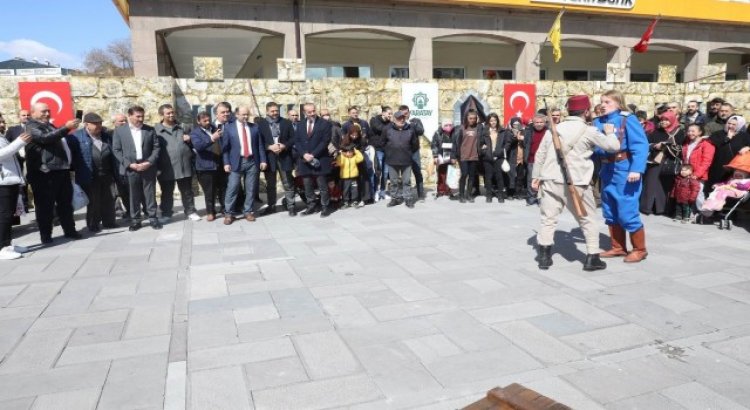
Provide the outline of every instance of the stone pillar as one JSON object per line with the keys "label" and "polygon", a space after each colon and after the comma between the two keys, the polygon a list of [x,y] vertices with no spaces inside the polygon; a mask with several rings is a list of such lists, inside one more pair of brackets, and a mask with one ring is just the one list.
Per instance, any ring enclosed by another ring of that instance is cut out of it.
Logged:
{"label": "stone pillar", "polygon": [[685,58],[686,62],[683,81],[686,82],[694,81],[700,78],[700,73],[701,67],[708,65],[709,61],[709,49],[705,48],[692,52],[687,52]]}
{"label": "stone pillar", "polygon": [[140,18],[131,16],[130,20],[131,32],[131,38],[134,75],[141,77],[155,77],[159,75],[157,41],[156,33],[153,28],[149,28],[147,22]]}
{"label": "stone pillar", "polygon": [[677,71],[677,66],[673,65],[658,65],[658,77],[657,82],[663,84],[672,84],[676,83]]}
{"label": "stone pillar", "polygon": [[540,68],[539,64],[540,54],[540,44],[529,41],[517,45],[517,58],[515,68],[515,81],[538,81],[540,78],[539,74]]}
{"label": "stone pillar", "polygon": [[699,67],[699,74],[700,82],[709,83],[720,83],[726,81],[726,77],[727,63],[716,63],[714,64],[709,64]]}
{"label": "stone pillar", "polygon": [[607,65],[607,82],[616,83],[620,83],[629,82],[631,72],[630,65],[630,61],[632,53],[632,49],[629,47],[621,47],[610,48],[608,51],[609,61]]}
{"label": "stone pillar", "polygon": [[[294,24],[290,24],[288,29],[284,30],[283,35],[284,35],[283,56],[284,59],[297,59],[296,48],[296,35],[294,27]],[[300,40],[301,54],[300,58],[305,59],[305,39],[304,34],[300,33]]]}
{"label": "stone pillar", "polygon": [[417,35],[412,42],[412,48],[409,60],[409,79],[431,80],[433,77],[433,50],[432,37],[428,35]]}

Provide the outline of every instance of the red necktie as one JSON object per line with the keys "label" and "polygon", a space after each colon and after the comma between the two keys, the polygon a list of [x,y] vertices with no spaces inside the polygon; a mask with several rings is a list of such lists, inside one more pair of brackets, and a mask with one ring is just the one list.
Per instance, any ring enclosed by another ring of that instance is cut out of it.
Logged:
{"label": "red necktie", "polygon": [[313,129],[313,123],[312,121],[308,121],[307,134],[308,138],[309,137],[312,135]]}
{"label": "red necktie", "polygon": [[250,143],[248,137],[246,125],[242,124],[243,139],[244,143],[242,151],[242,155],[244,158],[248,158],[250,154],[249,149],[249,145]]}

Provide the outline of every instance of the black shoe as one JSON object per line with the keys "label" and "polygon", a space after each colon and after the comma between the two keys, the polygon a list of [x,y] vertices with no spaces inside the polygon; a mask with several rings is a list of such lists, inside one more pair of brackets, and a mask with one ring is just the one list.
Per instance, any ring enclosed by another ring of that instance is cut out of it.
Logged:
{"label": "black shoe", "polygon": [[76,232],[71,232],[73,233],[65,234],[64,237],[66,238],[76,240],[82,239],[83,237],[80,233]]}
{"label": "black shoe", "polygon": [[393,207],[399,205],[400,205],[400,201],[394,198],[393,200],[392,198],[390,202],[388,202],[387,207]]}
{"label": "black shoe", "polygon": [[492,197],[487,197],[486,200],[487,203],[491,203],[492,201]]}
{"label": "black shoe", "polygon": [[499,196],[498,199],[498,203],[504,203],[505,201],[505,200],[504,196]]}
{"label": "black shoe", "polygon": [[136,222],[136,223],[131,224],[128,229],[132,232],[139,230],[141,228],[141,224],[140,222]]}
{"label": "black shoe", "polygon": [[302,212],[302,216],[307,216],[312,214],[316,212],[316,206],[314,205],[310,205],[312,206],[307,206],[305,210]]}
{"label": "black shoe", "polygon": [[90,232],[95,233],[101,232],[101,227],[97,226],[90,226],[86,228],[90,231]]}
{"label": "black shoe", "polygon": [[153,220],[150,222],[150,226],[155,230],[159,230],[163,228],[162,224],[157,220]]}
{"label": "black shoe", "polygon": [[583,269],[585,271],[590,271],[603,270],[607,267],[606,263],[601,260],[599,254],[588,254],[586,257]]}
{"label": "black shoe", "polygon": [[538,253],[538,265],[539,269],[543,270],[547,270],[553,263],[551,256],[552,250],[552,246],[539,246]]}
{"label": "black shoe", "polygon": [[459,200],[460,203],[466,203],[466,198],[463,196],[461,196]]}
{"label": "black shoe", "polygon": [[53,243],[53,241],[52,237],[46,236],[41,238],[41,243],[47,245],[45,244],[49,244]]}
{"label": "black shoe", "polygon": [[265,208],[260,214],[262,216],[270,215],[276,213],[276,207],[274,206],[269,206]]}
{"label": "black shoe", "polygon": [[323,207],[320,217],[323,218],[325,218],[332,214],[332,208],[330,207]]}
{"label": "black shoe", "polygon": [[297,213],[296,209],[292,208],[291,207],[288,211],[289,216],[292,217],[296,216],[297,214]]}
{"label": "black shoe", "polygon": [[473,196],[469,196],[468,200],[470,203],[474,203],[475,201],[475,196],[471,195]]}
{"label": "black shoe", "polygon": [[406,205],[408,208],[412,208],[412,210],[415,206],[415,205],[414,201],[410,200],[408,201],[406,201]]}

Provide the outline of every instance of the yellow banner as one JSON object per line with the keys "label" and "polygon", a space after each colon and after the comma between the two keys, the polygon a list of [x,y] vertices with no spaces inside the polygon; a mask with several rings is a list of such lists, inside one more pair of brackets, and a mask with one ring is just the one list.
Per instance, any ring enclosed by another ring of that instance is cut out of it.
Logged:
{"label": "yellow banner", "polygon": [[[614,0],[610,3],[615,7],[606,7],[610,0],[558,0],[554,1],[548,0],[432,0],[436,3],[469,4],[477,5],[534,9],[553,9],[558,10],[563,6],[570,11],[598,14],[612,14],[652,18],[661,15],[663,19],[708,21],[718,23],[729,23],[741,25],[750,25],[750,3],[744,0],[674,0],[670,1],[658,0],[632,0],[628,1]],[[675,3],[674,7],[669,3]]]}

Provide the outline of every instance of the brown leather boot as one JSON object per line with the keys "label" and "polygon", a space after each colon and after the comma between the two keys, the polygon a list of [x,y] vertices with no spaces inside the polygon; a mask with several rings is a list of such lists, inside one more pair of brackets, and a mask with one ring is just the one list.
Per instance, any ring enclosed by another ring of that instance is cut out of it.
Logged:
{"label": "brown leather boot", "polygon": [[648,253],[646,248],[645,233],[645,228],[642,228],[637,231],[630,234],[631,243],[633,248],[631,252],[624,258],[624,262],[629,263],[636,263],[646,259]]}
{"label": "brown leather boot", "polygon": [[626,247],[626,233],[624,229],[619,225],[609,225],[609,229],[611,241],[612,246],[610,250],[601,253],[598,255],[602,258],[611,258],[624,256],[628,255]]}

